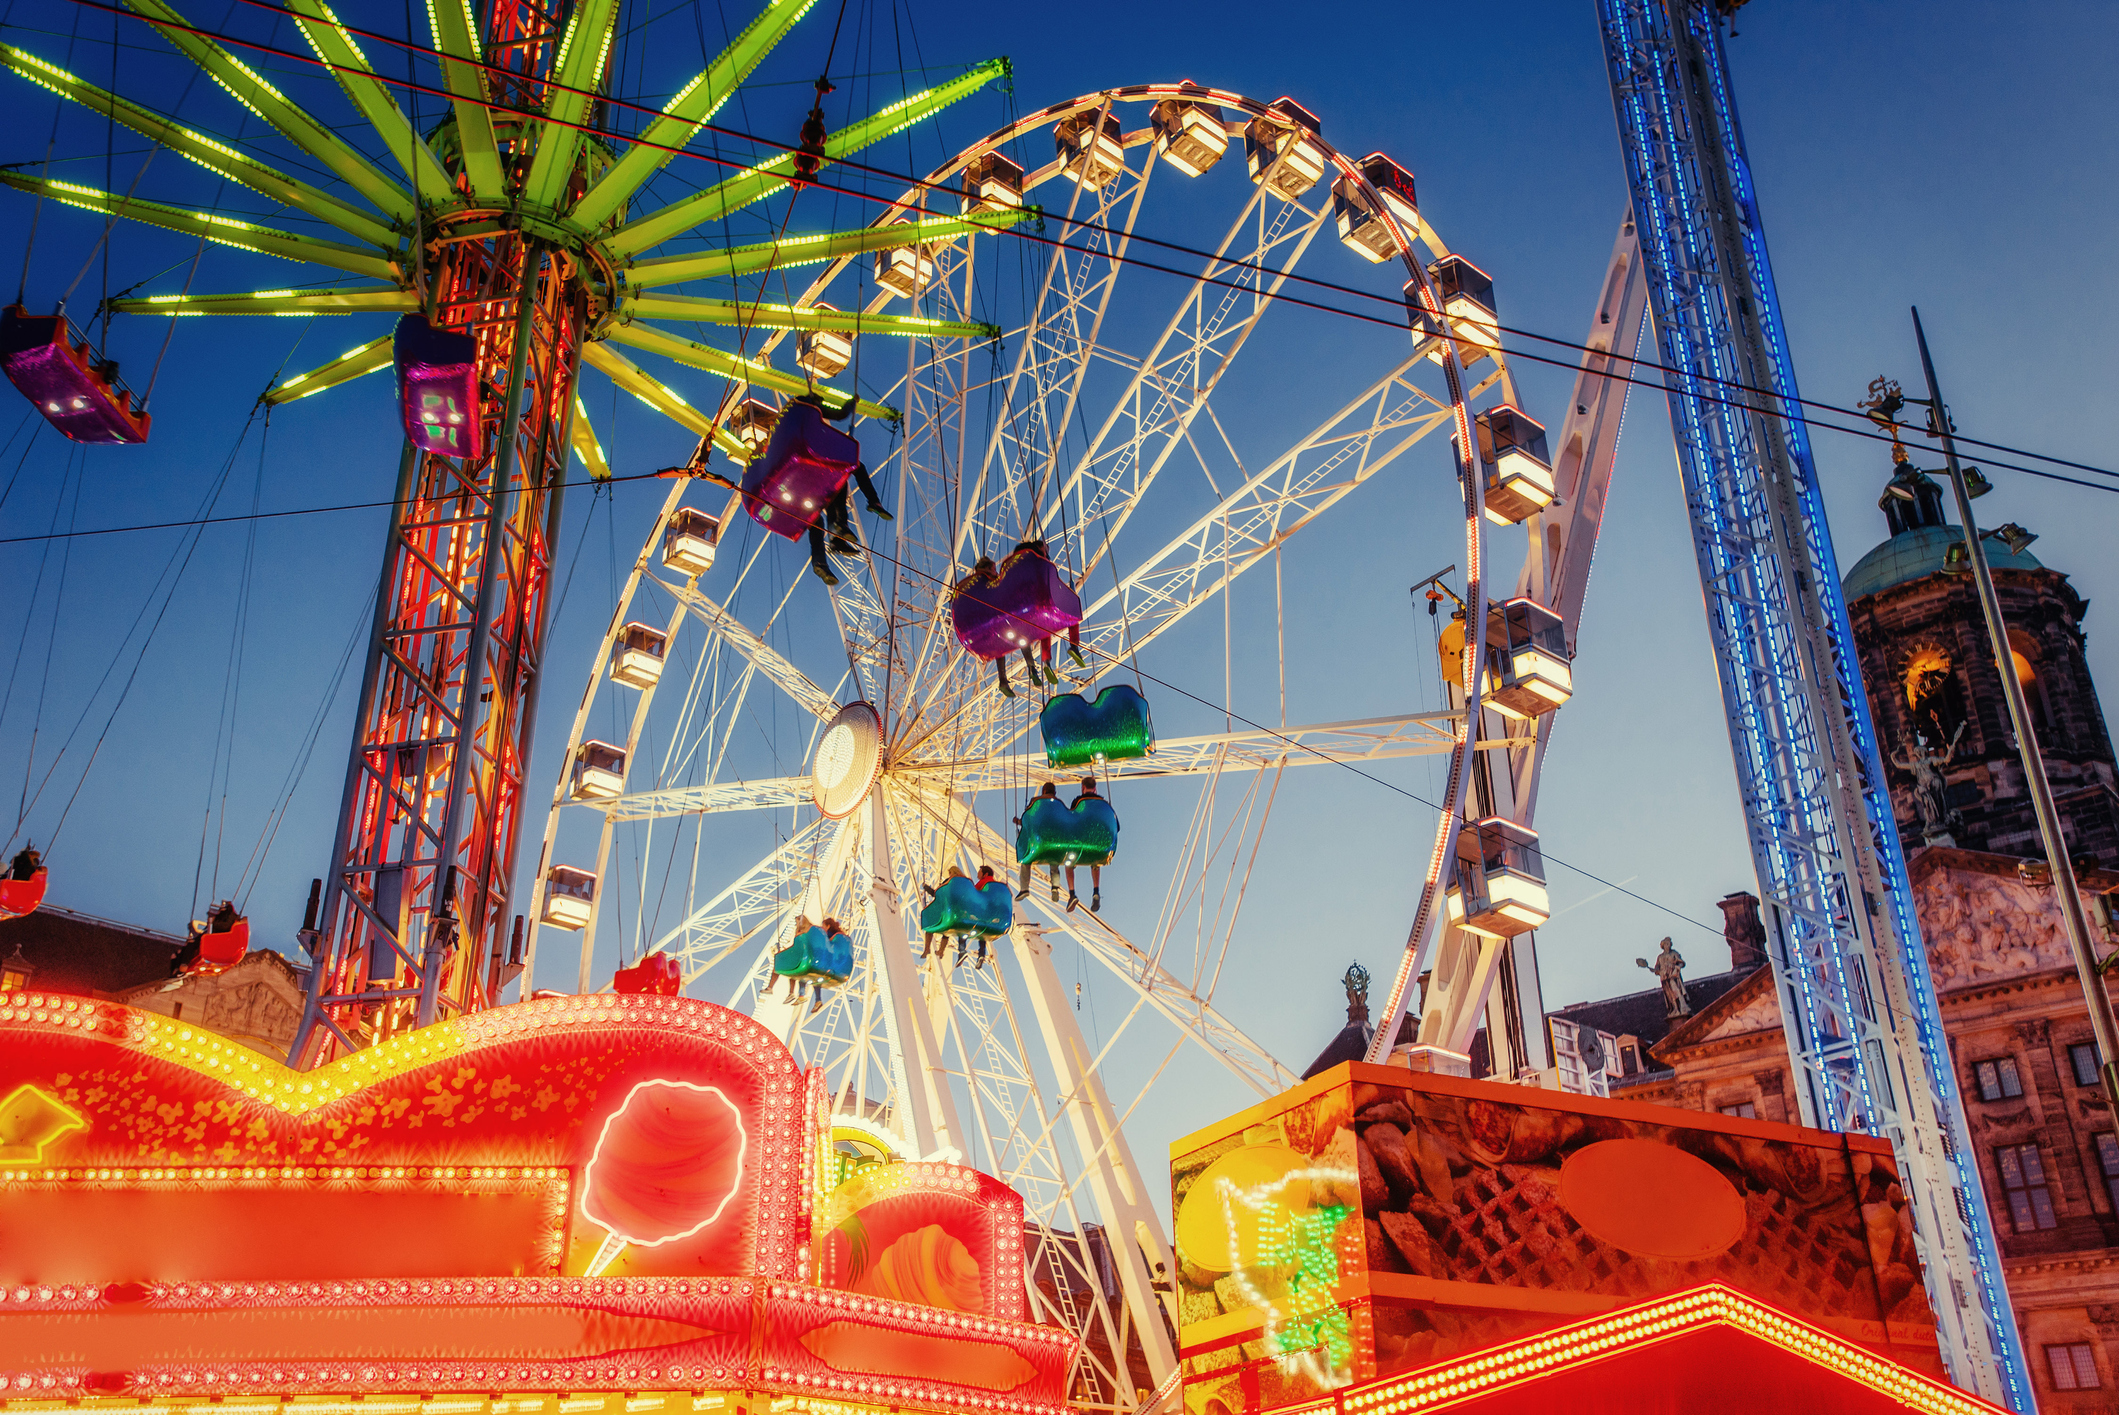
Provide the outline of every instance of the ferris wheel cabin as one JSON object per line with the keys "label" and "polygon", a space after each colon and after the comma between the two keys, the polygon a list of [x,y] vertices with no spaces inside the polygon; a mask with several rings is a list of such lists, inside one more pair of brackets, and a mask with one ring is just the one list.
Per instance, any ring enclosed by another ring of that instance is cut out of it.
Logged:
{"label": "ferris wheel cabin", "polygon": [[[814,378],[825,379],[835,377],[849,366],[853,357],[853,341],[850,333],[834,330],[811,329],[798,331],[795,363]],[[817,301],[809,308],[821,312],[836,312],[836,307]]]}
{"label": "ferris wheel cabin", "polygon": [[1214,166],[1227,151],[1229,136],[1219,108],[1213,104],[1181,98],[1169,98],[1156,103],[1151,114],[1157,156],[1188,176],[1198,177]]}
{"label": "ferris wheel cabin", "polygon": [[934,281],[936,270],[930,247],[914,244],[878,252],[876,259],[876,279],[878,284],[905,298],[913,298]]}
{"label": "ferris wheel cabin", "polygon": [[593,911],[597,878],[594,873],[574,867],[555,865],[547,873],[547,889],[540,917],[544,924],[571,931],[578,931],[588,924]]}
{"label": "ferris wheel cabin", "polygon": [[626,753],[623,749],[600,741],[583,741],[577,751],[572,774],[571,796],[576,801],[605,800],[615,798],[623,793],[626,767]]}
{"label": "ferris wheel cabin", "polygon": [[967,163],[962,175],[964,196],[961,205],[962,214],[969,215],[1020,209],[1024,202],[1025,171],[1021,166],[1000,153],[987,152]]}
{"label": "ferris wheel cabin", "polygon": [[1481,474],[1485,484],[1485,511],[1488,519],[1502,525],[1518,524],[1555,501],[1555,491],[1544,426],[1512,406],[1504,404],[1477,414],[1474,420]]}
{"label": "ferris wheel cabin", "polygon": [[625,623],[613,648],[610,675],[613,681],[636,688],[653,688],[659,681],[667,655],[667,635],[651,625],[637,622]]}
{"label": "ferris wheel cabin", "polygon": [[1112,181],[1124,168],[1121,125],[1118,117],[1107,109],[1091,109],[1059,123],[1054,130],[1057,149],[1067,175],[1080,186],[1101,187]]}
{"label": "ferris wheel cabin", "polygon": [[719,526],[715,517],[695,508],[679,508],[671,517],[663,535],[662,561],[665,566],[691,578],[711,570],[715,560]]}
{"label": "ferris wheel cabin", "polygon": [[1501,817],[1491,817],[1465,824],[1459,831],[1455,874],[1445,893],[1450,924],[1487,937],[1507,939],[1540,927],[1551,916],[1537,832]]}
{"label": "ferris wheel cabin", "polygon": [[[1468,367],[1498,348],[1497,305],[1491,278],[1481,269],[1454,254],[1430,264],[1428,274],[1443,312],[1439,322],[1420,304],[1418,281],[1408,281],[1404,295],[1414,330],[1424,337],[1453,341],[1461,365]],[[1443,358],[1442,342],[1428,356],[1438,364]]]}
{"label": "ferris wheel cabin", "polygon": [[1507,717],[1522,720],[1533,719],[1566,704],[1572,693],[1571,664],[1564,625],[1559,615],[1530,598],[1514,598],[1489,606],[1487,629],[1487,702]]}
{"label": "ferris wheel cabin", "polygon": [[100,358],[87,338],[79,338],[65,315],[31,316],[19,303],[0,312],[0,370],[55,428],[72,441],[99,444],[145,443],[152,418],[118,378],[118,363]]}
{"label": "ferris wheel cabin", "polygon": [[1322,148],[1313,138],[1321,134],[1321,120],[1291,98],[1282,97],[1269,106],[1269,113],[1254,118],[1244,131],[1248,172],[1253,183],[1265,185],[1290,202],[1302,197],[1322,178],[1328,161]]}
{"label": "ferris wheel cabin", "polygon": [[[1343,243],[1373,263],[1389,261],[1402,253],[1396,237],[1359,182],[1344,174],[1333,183],[1333,204],[1338,233]],[[1376,192],[1376,198],[1409,236],[1418,233],[1419,223],[1413,174],[1382,153],[1372,153],[1360,163],[1362,175]]]}
{"label": "ferris wheel cabin", "polygon": [[723,427],[744,446],[746,460],[756,457],[769,442],[772,429],[779,416],[778,410],[761,400],[747,397],[737,404],[723,423]]}

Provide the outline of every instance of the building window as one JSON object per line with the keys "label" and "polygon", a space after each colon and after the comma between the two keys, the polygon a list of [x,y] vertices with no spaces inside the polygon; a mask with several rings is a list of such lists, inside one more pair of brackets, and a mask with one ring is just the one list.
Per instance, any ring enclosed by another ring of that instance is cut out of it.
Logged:
{"label": "building window", "polygon": [[2003,1058],[1978,1062],[1975,1067],[1975,1081],[1981,1099],[1987,1101],[2018,1097],[2023,1094],[2018,1067],[2014,1058]]}
{"label": "building window", "polygon": [[1742,1102],[1719,1107],[1722,1114],[1738,1118],[1756,1119],[1756,1109],[1753,1102]]}
{"label": "building window", "polygon": [[2119,1137],[2110,1132],[2105,1132],[2094,1137],[2100,1169],[2115,1215],[2119,1215]]}
{"label": "building window", "polygon": [[2099,1072],[2096,1047],[2094,1043],[2082,1043],[2069,1046],[2069,1056],[2076,1083],[2083,1086],[2094,1086],[2099,1084]]}
{"label": "building window", "polygon": [[1621,1047],[1622,1075],[1630,1077],[1639,1073],[1641,1069],[1638,1050],[1636,1046],[1628,1044]]}
{"label": "building window", "polygon": [[2095,1363],[2092,1346],[2088,1343],[2046,1345],[2044,1349],[2054,1389],[2058,1391],[2097,1389],[2101,1384]]}
{"label": "building window", "polygon": [[2057,1225],[2050,1192],[2037,1145],[1997,1147],[1995,1156],[2015,1231],[2019,1233],[2054,1229]]}

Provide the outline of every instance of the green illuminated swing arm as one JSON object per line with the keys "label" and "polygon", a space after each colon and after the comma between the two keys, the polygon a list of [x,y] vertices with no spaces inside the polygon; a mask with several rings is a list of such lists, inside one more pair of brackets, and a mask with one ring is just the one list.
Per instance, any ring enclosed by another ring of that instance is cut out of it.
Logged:
{"label": "green illuminated swing arm", "polygon": [[[786,152],[696,194],[622,226],[603,241],[613,258],[623,261],[703,223],[718,220],[785,187],[793,174],[794,153]],[[990,60],[947,84],[914,94],[831,135],[824,144],[827,162],[849,156],[908,127],[1010,72],[1007,59]]]}
{"label": "green illuminated swing arm", "polygon": [[535,151],[522,191],[523,202],[536,210],[555,209],[571,179],[586,135],[583,129],[589,119],[608,53],[617,0],[577,0],[563,34],[546,97],[545,114],[551,121],[540,125]]}
{"label": "green illuminated swing arm", "polygon": [[414,215],[411,196],[365,157],[329,131],[233,54],[197,34],[188,20],[160,0],[125,0],[126,5],[149,22],[169,41],[241,103],[395,221],[409,228]]}
{"label": "green illuminated swing arm", "polygon": [[391,287],[309,288],[286,288],[227,294],[159,295],[111,300],[110,308],[117,313],[171,316],[253,316],[342,315],[379,312],[407,312],[421,308],[417,293]]}
{"label": "green illuminated swing arm", "polygon": [[452,194],[455,184],[412,125],[395,97],[376,77],[364,52],[323,0],[283,0],[309,44],[420,193]]}
{"label": "green illuminated swing arm", "polygon": [[[604,338],[663,355],[676,362],[730,379],[793,396],[816,391],[834,402],[842,402],[847,394],[812,384],[808,379],[782,373],[765,363],[677,337],[647,325],[618,323],[603,331]],[[896,409],[856,398],[856,407],[861,416],[896,421],[902,416]]]}
{"label": "green illuminated swing arm", "polygon": [[262,401],[269,406],[278,406],[319,393],[365,375],[392,366],[392,335],[383,335],[353,349],[324,365],[276,384],[263,395]]}
{"label": "green illuminated swing arm", "polygon": [[999,338],[1000,327],[978,322],[937,320],[921,317],[810,308],[775,303],[645,294],[625,297],[613,312],[619,320],[667,319],[752,328],[835,331],[925,337]]}
{"label": "green illuminated swing arm", "polygon": [[810,11],[816,0],[773,0],[716,59],[673,97],[621,158],[572,206],[568,217],[581,228],[592,229],[606,222],[656,173],[695,137],[785,34]]}
{"label": "green illuminated swing arm", "polygon": [[0,45],[0,62],[24,78],[127,127],[219,176],[326,222],[351,235],[388,251],[400,245],[399,234],[386,222],[326,192],[287,175],[223,143],[180,124],[173,119],[94,86],[58,66],[14,46]]}
{"label": "green illuminated swing arm", "polygon": [[624,271],[628,288],[641,289],[822,263],[848,256],[915,245],[935,244],[969,233],[998,230],[1043,217],[1040,208],[1027,207],[955,217],[933,217],[842,232],[789,236],[758,244],[636,261]]}
{"label": "green illuminated swing arm", "polygon": [[452,97],[465,174],[475,198],[483,204],[500,204],[506,200],[506,189],[483,70],[476,23],[467,0],[428,0],[427,9],[433,46],[440,58],[444,82]]}
{"label": "green illuminated swing arm", "polygon": [[0,170],[0,184],[82,209],[122,217],[253,252],[319,264],[395,283],[400,277],[399,269],[387,256],[371,248],[359,248],[277,230],[235,218],[112,194],[84,185]]}

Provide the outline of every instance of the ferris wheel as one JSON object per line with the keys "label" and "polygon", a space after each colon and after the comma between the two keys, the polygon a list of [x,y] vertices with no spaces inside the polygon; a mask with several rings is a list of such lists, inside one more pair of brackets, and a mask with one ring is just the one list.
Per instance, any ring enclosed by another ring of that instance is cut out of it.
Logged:
{"label": "ferris wheel", "polygon": [[[1021,1190],[1058,1280],[1033,1286],[1041,1316],[1085,1332],[1077,1405],[1134,1409],[1176,1369],[1158,1294],[1173,1260],[1102,1071],[1116,1037],[1091,1051],[1061,980],[1090,971],[1133,1009],[1126,1023],[1201,1049],[1262,1096],[1296,1077],[1214,1007],[1220,949],[1171,950],[1168,923],[1199,883],[1189,855],[1166,889],[1133,884],[1121,905],[1053,869],[1105,857],[1093,841],[1055,855],[1022,823],[1045,787],[1093,774],[1121,808],[1139,792],[1201,790],[1312,764],[1446,753],[1451,774],[1414,938],[1440,923],[1445,885],[1467,873],[1459,846],[1476,752],[1532,744],[1508,725],[1547,711],[1549,698],[1469,731],[1462,708],[1426,714],[1154,739],[1145,700],[1180,706],[1152,675],[1158,649],[1203,608],[1227,613],[1232,585],[1381,474],[1425,477],[1436,515],[1464,520],[1467,623],[1490,622],[1480,587],[1485,526],[1530,518],[1553,500],[1541,429],[1521,413],[1495,337],[1491,285],[1419,215],[1410,174],[1384,156],[1342,156],[1302,107],[1184,83],[1112,89],[1043,108],[956,154],[875,220],[877,255],[831,261],[793,307],[997,327],[998,341],[954,332],[878,345],[815,327],[796,336],[795,365],[819,379],[848,373],[900,422],[857,424],[858,449],[801,402],[734,385],[643,540],[579,699],[539,856],[529,967],[589,991],[602,967],[675,961],[669,982],[757,1015],[908,1156],[956,1153]],[[1304,340],[1304,264],[1334,282],[1367,268],[1403,291],[1412,336],[1380,340],[1373,375],[1359,386],[1308,386],[1287,377],[1285,354]],[[1027,242],[969,230],[909,241],[929,223],[1035,210],[1044,234]],[[1499,693],[1508,637],[1459,635],[1465,677]],[[1477,454],[1484,476],[1414,468],[1407,453],[1434,432]],[[882,514],[827,513],[857,457]],[[835,437],[840,474],[818,491],[786,469]],[[940,908],[985,866],[989,915]],[[649,923],[677,877],[682,917]],[[997,611],[1002,632],[985,638],[966,608]],[[1108,720],[1116,702],[1139,703],[1130,724]],[[1117,1268],[1115,1297],[1093,1274]]]}

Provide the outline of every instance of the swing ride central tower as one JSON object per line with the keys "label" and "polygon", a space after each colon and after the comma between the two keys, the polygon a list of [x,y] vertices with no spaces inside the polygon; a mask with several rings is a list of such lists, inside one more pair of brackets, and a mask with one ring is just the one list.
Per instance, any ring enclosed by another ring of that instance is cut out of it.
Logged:
{"label": "swing ride central tower", "polygon": [[483,458],[472,461],[405,445],[357,711],[358,721],[313,951],[316,963],[298,1060],[310,1062],[491,1001],[500,981],[523,784],[549,605],[550,550],[563,503],[568,423],[587,303],[575,256],[514,231],[440,237],[430,273],[437,323],[475,335]]}

